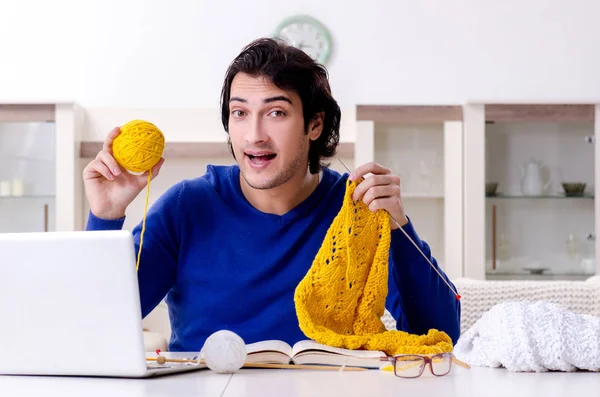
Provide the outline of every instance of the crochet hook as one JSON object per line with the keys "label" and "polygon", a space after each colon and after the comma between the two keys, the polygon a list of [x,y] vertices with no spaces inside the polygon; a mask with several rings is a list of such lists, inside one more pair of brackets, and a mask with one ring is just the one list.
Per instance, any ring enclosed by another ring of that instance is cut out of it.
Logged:
{"label": "crochet hook", "polygon": [[[425,259],[433,269],[455,295],[457,300],[461,300],[461,296],[458,293],[442,275],[436,267],[422,251],[420,248],[408,234],[400,225],[391,215],[388,211],[384,210],[395,224],[398,228],[415,247],[418,251]],[[349,167],[339,158],[337,158],[340,163],[346,168],[349,173],[353,173],[352,172]]]}

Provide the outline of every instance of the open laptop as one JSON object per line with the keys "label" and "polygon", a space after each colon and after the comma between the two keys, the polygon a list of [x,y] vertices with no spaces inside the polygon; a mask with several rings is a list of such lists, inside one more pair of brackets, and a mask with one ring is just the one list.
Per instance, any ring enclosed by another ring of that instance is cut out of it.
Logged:
{"label": "open laptop", "polygon": [[72,232],[24,233],[0,233],[0,375],[57,375],[76,376],[149,377],[206,368],[205,365],[167,363],[162,365],[146,360],[136,268],[136,256],[132,234],[127,231],[76,231]]}

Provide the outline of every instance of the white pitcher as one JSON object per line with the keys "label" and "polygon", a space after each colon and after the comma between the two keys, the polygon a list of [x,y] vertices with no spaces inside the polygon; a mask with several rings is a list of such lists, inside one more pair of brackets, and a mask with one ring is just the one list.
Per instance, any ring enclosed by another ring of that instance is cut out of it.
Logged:
{"label": "white pitcher", "polygon": [[520,165],[521,175],[521,186],[522,194],[526,196],[536,196],[543,195],[550,185],[550,181],[544,182],[542,174],[542,168],[539,162],[533,159],[524,165]]}

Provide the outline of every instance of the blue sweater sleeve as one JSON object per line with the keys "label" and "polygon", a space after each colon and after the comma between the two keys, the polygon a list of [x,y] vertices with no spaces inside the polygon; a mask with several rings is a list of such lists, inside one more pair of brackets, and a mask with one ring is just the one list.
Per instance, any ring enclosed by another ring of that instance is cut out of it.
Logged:
{"label": "blue sweater sleeve", "polygon": [[[138,272],[138,282],[140,293],[142,318],[148,315],[163,299],[175,283],[177,272],[178,256],[181,237],[181,223],[178,208],[180,208],[179,202],[182,185],[178,184],[171,188],[161,196],[147,212],[146,223]],[[122,228],[125,218],[114,220],[107,220],[96,217],[90,210],[86,230],[118,230]],[[137,260],[142,228],[142,221],[132,231],[134,241],[135,259]]]}
{"label": "blue sweater sleeve", "polygon": [[[455,344],[460,336],[460,302],[454,293],[408,239],[401,230],[396,229],[391,232],[389,291],[387,301],[387,308],[396,320],[398,329],[411,333],[422,335],[427,333],[431,328],[446,332]],[[440,269],[436,260],[432,255],[429,245],[418,236],[409,218],[409,223],[403,226],[403,230],[409,235],[449,284],[456,289],[445,273]]]}

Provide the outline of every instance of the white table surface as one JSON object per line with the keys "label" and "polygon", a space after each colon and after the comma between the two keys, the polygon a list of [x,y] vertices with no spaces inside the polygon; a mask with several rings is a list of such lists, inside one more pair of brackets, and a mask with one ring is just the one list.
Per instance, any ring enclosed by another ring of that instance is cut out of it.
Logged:
{"label": "white table surface", "polygon": [[207,369],[183,374],[178,374],[146,379],[126,379],[59,377],[36,377],[0,376],[0,395],[26,397],[30,396],[61,397],[82,396],[91,397],[186,396],[221,396],[225,397],[248,396],[345,396],[369,396],[380,397],[404,395],[412,397],[437,395],[442,396],[475,396],[479,397],[496,396],[535,396],[600,395],[600,373],[579,372],[575,373],[515,373],[502,369],[482,368],[474,367],[470,369],[454,367],[452,373],[444,377],[423,377],[416,379],[398,379],[392,373],[374,370],[354,372],[260,369],[244,369],[232,375],[215,373]]}

